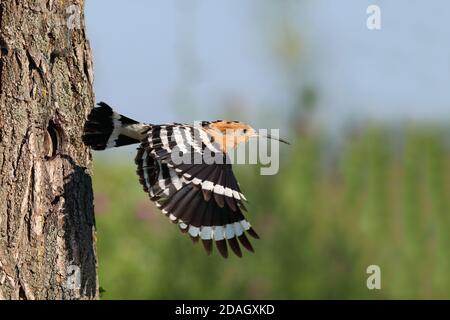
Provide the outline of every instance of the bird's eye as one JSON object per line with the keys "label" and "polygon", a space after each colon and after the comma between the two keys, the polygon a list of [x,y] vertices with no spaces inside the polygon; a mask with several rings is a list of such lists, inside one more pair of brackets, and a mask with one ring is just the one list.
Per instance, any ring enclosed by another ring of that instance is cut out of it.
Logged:
{"label": "bird's eye", "polygon": [[249,129],[243,129],[243,133],[246,134],[248,130]]}

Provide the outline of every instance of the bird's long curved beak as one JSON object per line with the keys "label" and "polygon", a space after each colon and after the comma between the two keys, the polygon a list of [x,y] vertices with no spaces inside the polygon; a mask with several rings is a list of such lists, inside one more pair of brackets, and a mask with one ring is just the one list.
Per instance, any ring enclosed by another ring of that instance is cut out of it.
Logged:
{"label": "bird's long curved beak", "polygon": [[261,137],[262,137],[278,141],[284,143],[288,145],[289,145],[291,144],[287,141],[278,137],[274,137],[269,134],[265,135],[261,134],[258,135]]}

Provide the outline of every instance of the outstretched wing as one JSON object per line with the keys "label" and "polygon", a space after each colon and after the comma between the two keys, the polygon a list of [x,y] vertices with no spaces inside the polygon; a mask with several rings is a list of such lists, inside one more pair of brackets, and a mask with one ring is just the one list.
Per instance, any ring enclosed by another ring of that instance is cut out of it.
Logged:
{"label": "outstretched wing", "polygon": [[[207,252],[211,253],[214,241],[219,251],[224,257],[228,256],[228,244],[236,255],[242,256],[239,243],[252,252],[253,248],[245,233],[257,238],[259,237],[243,215],[245,198],[240,189],[232,170],[231,164],[227,163],[226,157],[201,128],[175,124],[176,125],[154,126],[149,130],[147,139],[141,145],[136,156],[137,172],[145,191],[149,194],[150,198],[172,222],[177,223],[182,231],[188,233],[195,243],[201,239]],[[217,163],[211,163],[211,157],[224,160]]]}

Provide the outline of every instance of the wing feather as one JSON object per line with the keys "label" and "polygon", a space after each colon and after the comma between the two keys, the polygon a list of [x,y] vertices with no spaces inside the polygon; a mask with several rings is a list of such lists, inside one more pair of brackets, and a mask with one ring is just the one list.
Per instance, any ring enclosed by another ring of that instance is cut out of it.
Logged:
{"label": "wing feather", "polygon": [[233,173],[231,163],[173,163],[171,155],[175,152],[184,153],[185,159],[197,160],[207,148],[212,148],[206,133],[201,134],[201,141],[195,138],[196,131],[202,131],[188,126],[165,125],[163,126],[154,126],[148,132],[148,139],[141,144],[136,157],[137,171],[141,183],[145,191],[149,193],[150,198],[173,223],[178,223],[180,230],[188,234],[193,241],[198,242],[201,238],[203,246],[207,253],[211,254],[214,241],[218,251],[223,257],[228,257],[230,247],[232,252],[238,256],[242,256],[241,245],[249,251],[255,251],[245,233],[257,238],[258,236],[241,212],[246,209],[243,203],[245,199],[241,192],[239,185]]}

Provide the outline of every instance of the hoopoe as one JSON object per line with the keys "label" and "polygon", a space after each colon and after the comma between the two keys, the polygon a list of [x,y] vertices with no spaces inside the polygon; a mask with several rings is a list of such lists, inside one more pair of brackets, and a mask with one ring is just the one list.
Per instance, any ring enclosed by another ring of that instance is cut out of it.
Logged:
{"label": "hoopoe", "polygon": [[[140,143],[135,161],[140,182],[144,190],[155,204],[173,223],[178,224],[181,231],[188,234],[195,243],[201,240],[208,255],[212,252],[214,241],[218,250],[223,257],[228,257],[228,245],[237,256],[241,257],[242,253],[239,243],[249,251],[255,252],[246,234],[258,239],[258,235],[244,216],[243,211],[247,211],[244,204],[246,200],[235,177],[227,154],[231,148],[235,148],[241,143],[246,143],[250,138],[259,136],[255,129],[242,122],[217,120],[212,122],[204,121],[195,126],[176,123],[159,125],[141,123],[114,112],[106,103],[101,102],[91,112],[85,125],[83,139],[84,143],[97,151],[131,144]],[[185,161],[178,161],[175,155],[179,156]],[[281,139],[276,139],[284,143],[288,143]],[[267,138],[274,139],[268,134]]]}

